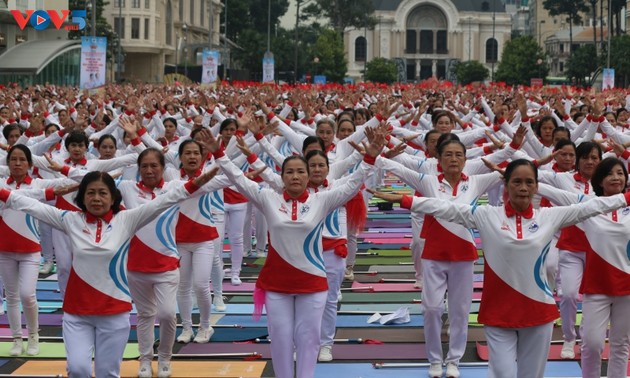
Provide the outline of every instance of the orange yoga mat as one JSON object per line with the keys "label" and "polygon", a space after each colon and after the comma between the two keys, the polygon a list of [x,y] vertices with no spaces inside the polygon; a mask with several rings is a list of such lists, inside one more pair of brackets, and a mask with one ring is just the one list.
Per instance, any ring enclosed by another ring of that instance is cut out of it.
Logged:
{"label": "orange yoga mat", "polygon": [[[260,378],[266,365],[266,361],[171,361],[172,377],[243,377]],[[50,360],[48,361],[28,361],[13,372],[13,374],[26,376],[33,375],[58,375],[66,376],[66,360]],[[136,377],[139,366],[139,361],[123,361],[120,373],[122,377]],[[157,361],[153,361],[153,366],[154,372],[156,375],[157,365]]]}

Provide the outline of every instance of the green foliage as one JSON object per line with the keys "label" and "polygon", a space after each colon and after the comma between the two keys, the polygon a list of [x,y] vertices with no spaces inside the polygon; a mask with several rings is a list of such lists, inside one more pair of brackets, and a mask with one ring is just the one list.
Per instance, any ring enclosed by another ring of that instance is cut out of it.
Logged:
{"label": "green foliage", "polygon": [[346,27],[352,27],[360,29],[366,27],[372,30],[378,22],[376,18],[372,16],[374,9],[373,0],[319,0],[310,4],[304,8],[304,14],[308,17],[316,19],[328,18],[332,27],[341,35]]}
{"label": "green foliage", "polygon": [[597,68],[597,53],[594,45],[588,44],[590,45],[583,45],[574,52],[567,62],[566,67],[566,76],[569,78],[574,78],[576,84],[584,86],[587,85],[584,77],[590,76]]}
{"label": "green foliage", "polygon": [[[610,67],[615,69],[615,85],[618,87],[627,87],[630,82],[630,35],[624,35],[613,37],[611,39]],[[607,45],[605,45],[601,55],[602,62],[602,66],[606,68],[607,52]]]}
{"label": "green foliage", "polygon": [[341,82],[345,76],[347,71],[347,62],[344,51],[344,46],[342,37],[334,29],[322,29],[312,51],[313,61],[316,56],[319,61],[314,64],[314,74],[325,75],[329,82]]}
{"label": "green foliage", "polygon": [[458,83],[464,85],[468,84],[472,82],[482,82],[486,80],[489,75],[489,71],[484,65],[474,59],[473,61],[461,62],[457,63],[453,71],[457,78]]}
{"label": "green foliage", "polygon": [[[241,0],[237,1],[229,1],[227,9],[227,37],[243,48],[233,50],[233,59],[238,62],[240,66],[255,72],[262,70],[262,59],[267,47],[268,9],[269,1],[253,0]],[[274,54],[274,58],[276,62],[276,69],[286,69],[286,65],[291,61],[287,55],[289,39],[285,32],[279,27],[279,18],[285,14],[288,8],[289,0],[272,0],[271,5],[271,50]],[[222,9],[221,20],[225,20],[225,8]],[[285,68],[280,68],[278,63],[284,64]]]}
{"label": "green foliage", "polygon": [[554,16],[566,15],[570,19],[572,24],[580,23],[582,19],[580,13],[583,12],[588,12],[590,9],[585,0],[543,0],[543,7],[549,11],[549,15]]}
{"label": "green foliage", "polygon": [[[115,56],[118,52],[111,49],[117,48],[120,42],[120,40],[117,33],[102,15],[104,7],[110,3],[108,1],[100,0],[96,0],[96,23],[95,36],[103,36],[107,38],[107,60],[111,59],[113,50]],[[83,36],[92,36],[92,11],[90,8],[87,12],[86,23],[85,29],[69,31],[68,36],[69,39],[79,39]],[[86,9],[86,0],[69,0],[68,9],[76,10]]]}
{"label": "green foliage", "polygon": [[[503,81],[510,85],[522,84],[529,85],[531,78],[543,78],[547,76],[549,68],[546,62],[545,55],[534,38],[530,36],[521,37],[508,41],[504,48],[502,56],[495,75],[495,81]],[[541,64],[537,64],[540,59]]]}
{"label": "green foliage", "polygon": [[379,57],[375,58],[366,64],[365,80],[374,82],[392,84],[397,78],[397,71],[396,64],[390,60],[383,58]]}

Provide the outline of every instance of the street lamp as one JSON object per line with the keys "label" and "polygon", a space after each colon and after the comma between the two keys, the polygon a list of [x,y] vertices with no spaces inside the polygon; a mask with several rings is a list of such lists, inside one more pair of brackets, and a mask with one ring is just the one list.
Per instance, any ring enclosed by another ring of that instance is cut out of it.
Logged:
{"label": "street lamp", "polygon": [[184,46],[184,59],[185,69],[184,74],[187,78],[188,73],[187,69],[188,55],[188,27],[186,23],[184,23],[182,27],[185,34],[184,37],[184,41],[185,45]]}
{"label": "street lamp", "polygon": [[176,33],[176,58],[175,73],[178,74],[179,55],[180,47],[180,38],[179,33]]}
{"label": "street lamp", "polygon": [[546,21],[545,20],[541,20],[539,21],[538,34],[538,45],[542,47],[541,42],[542,33],[541,28],[542,30],[542,25],[546,23]]}

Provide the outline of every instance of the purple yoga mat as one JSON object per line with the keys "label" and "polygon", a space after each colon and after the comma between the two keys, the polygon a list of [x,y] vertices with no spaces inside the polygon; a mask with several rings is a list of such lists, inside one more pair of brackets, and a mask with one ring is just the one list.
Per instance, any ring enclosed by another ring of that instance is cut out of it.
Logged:
{"label": "purple yoga mat", "polygon": [[244,282],[240,285],[236,286],[230,284],[228,280],[223,283],[223,292],[253,292],[255,288],[255,282]]}
{"label": "purple yoga mat", "polygon": [[[333,346],[332,354],[335,360],[397,360],[420,359],[427,359],[426,350],[424,344],[416,343],[362,344],[342,344],[340,343]],[[261,354],[263,358],[271,358],[270,351],[270,344],[266,343],[256,344],[224,343],[219,343],[211,342],[207,344],[198,344],[190,343],[184,346],[180,349],[179,353],[184,354],[204,354],[227,353],[256,353]]]}
{"label": "purple yoga mat", "polygon": [[386,235],[390,235],[392,233],[398,233],[411,234],[413,229],[409,228],[370,228],[368,229],[369,233],[381,233]]}
{"label": "purple yoga mat", "polygon": [[411,237],[411,232],[407,233],[401,232],[365,232],[367,233],[362,233],[357,236],[360,238],[371,239],[394,238],[402,238]]}

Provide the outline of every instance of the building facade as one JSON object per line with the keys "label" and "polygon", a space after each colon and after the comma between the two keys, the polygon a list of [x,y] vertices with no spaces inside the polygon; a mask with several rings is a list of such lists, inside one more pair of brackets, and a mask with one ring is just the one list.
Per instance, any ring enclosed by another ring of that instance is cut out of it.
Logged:
{"label": "building facade", "polygon": [[450,69],[455,62],[474,60],[481,62],[490,70],[496,70],[505,43],[510,39],[511,29],[511,17],[505,10],[504,4],[499,0],[472,1],[468,0],[374,0],[375,17],[380,21],[373,30],[365,29],[347,29],[344,34],[344,41],[348,62],[348,76],[360,80],[367,61],[379,57],[395,60],[404,73],[398,80],[414,81],[434,77],[441,79],[453,79]]}
{"label": "building facade", "polygon": [[[161,82],[166,66],[176,66],[197,65],[197,54],[211,46],[219,46],[219,32],[222,4],[220,0],[112,0],[106,7],[104,14],[113,29],[121,38],[121,45],[125,54],[121,78],[128,81]],[[177,68],[170,70],[185,73]],[[111,69],[117,69],[113,61]],[[116,60],[116,52],[112,55]],[[212,26],[213,33],[209,33]]]}

